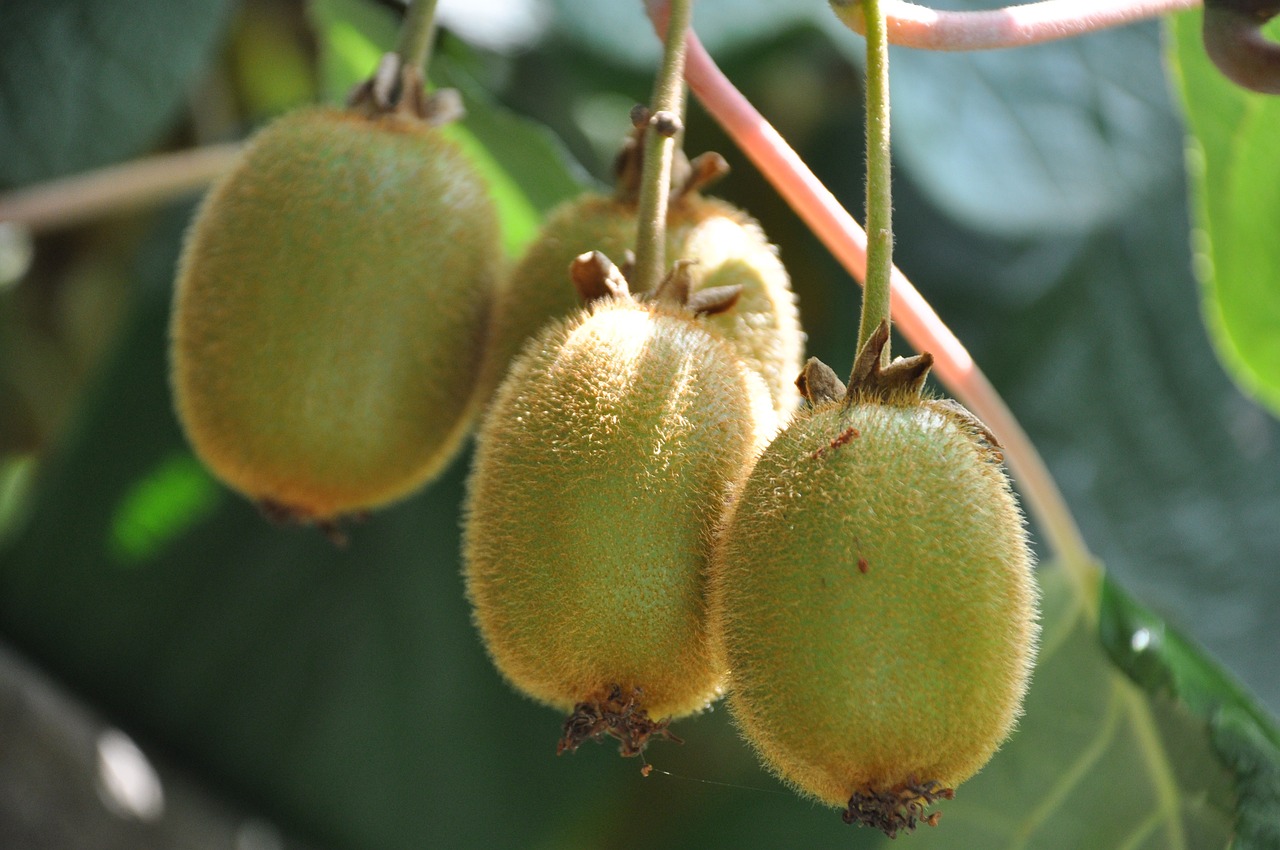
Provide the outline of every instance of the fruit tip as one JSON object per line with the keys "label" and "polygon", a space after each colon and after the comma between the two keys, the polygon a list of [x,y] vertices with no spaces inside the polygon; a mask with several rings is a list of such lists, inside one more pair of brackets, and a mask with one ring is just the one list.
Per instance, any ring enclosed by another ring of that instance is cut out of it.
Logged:
{"label": "fruit tip", "polygon": [[586,741],[600,742],[607,736],[619,741],[619,752],[622,757],[633,757],[641,755],[652,739],[659,738],[679,743],[684,741],[668,730],[669,719],[654,721],[640,704],[643,694],[642,688],[634,688],[624,699],[622,686],[615,684],[610,687],[606,697],[579,702],[562,726],[562,735],[557,745],[557,755],[574,752]]}
{"label": "fruit tip", "polygon": [[873,827],[881,830],[889,839],[894,839],[899,831],[911,832],[920,824],[936,827],[941,816],[940,812],[925,813],[925,809],[939,800],[954,798],[954,789],[943,785],[935,779],[920,783],[913,779],[887,791],[874,791],[870,789],[855,792],[850,798],[847,808],[841,813],[845,823]]}

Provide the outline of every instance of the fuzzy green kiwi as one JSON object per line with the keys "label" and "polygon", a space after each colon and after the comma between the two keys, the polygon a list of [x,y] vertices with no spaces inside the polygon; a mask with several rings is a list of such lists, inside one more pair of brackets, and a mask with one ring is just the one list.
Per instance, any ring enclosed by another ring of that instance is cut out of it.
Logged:
{"label": "fuzzy green kiwi", "polygon": [[772,406],[762,379],[740,363],[728,346],[683,308],[640,302],[626,294],[598,299],[567,319],[553,320],[518,355],[483,418],[466,500],[464,530],[465,577],[475,621],[496,667],[516,689],[547,705],[569,713],[561,750],[608,734],[620,739],[623,755],[636,755],[652,734],[665,734],[665,720],[698,711],[718,696],[725,672],[711,651],[706,619],[705,570],[716,528],[756,452],[775,428]]}
{"label": "fuzzy green kiwi", "polygon": [[[724,161],[714,154],[699,158],[673,193],[668,213],[666,251],[667,261],[688,260],[693,291],[728,285],[743,287],[736,309],[708,317],[709,326],[729,339],[741,359],[764,378],[779,417],[789,416],[801,400],[792,382],[801,365],[805,338],[790,280],[773,246],[754,219],[728,202],[699,193],[698,188],[721,174]],[[582,251],[597,250],[615,259],[623,256],[636,239],[637,199],[631,176],[639,169],[624,164],[634,145],[620,155],[618,188],[612,196],[589,191],[552,211],[534,242],[505,281],[497,306],[483,384],[496,385],[516,351],[549,319],[571,315],[581,304],[566,279],[565,270]]]}
{"label": "fuzzy green kiwi", "polygon": [[726,523],[711,567],[711,599],[717,640],[731,671],[729,705],[742,732],[779,776],[807,795],[845,810],[845,819],[879,827],[889,834],[937,819],[925,809],[980,769],[1012,731],[1028,684],[1038,632],[1036,594],[1023,522],[992,436],[955,402],[921,399],[918,386],[929,363],[916,357],[880,371],[877,358],[846,394],[829,370],[812,360],[801,382],[815,405],[799,413],[761,455]]}
{"label": "fuzzy green kiwi", "polygon": [[329,108],[307,108],[288,114],[256,134],[236,166],[209,193],[188,233],[179,268],[171,327],[171,380],[180,420],[196,453],[225,482],[280,516],[323,523],[403,497],[433,477],[453,455],[467,431],[476,404],[475,373],[482,356],[501,255],[496,212],[481,180],[461,148],[424,120],[401,113],[371,115]]}

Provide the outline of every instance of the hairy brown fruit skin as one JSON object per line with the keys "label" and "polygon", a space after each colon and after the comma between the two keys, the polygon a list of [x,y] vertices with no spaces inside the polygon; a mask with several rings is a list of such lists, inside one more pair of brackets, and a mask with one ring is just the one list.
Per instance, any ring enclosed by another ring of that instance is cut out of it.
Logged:
{"label": "hairy brown fruit skin", "polygon": [[172,323],[172,384],[179,416],[196,453],[220,478],[252,499],[274,505],[295,518],[323,521],[405,496],[434,476],[453,455],[468,428],[476,402],[474,373],[481,358],[499,263],[496,214],[481,182],[460,148],[421,121],[393,115],[370,118],[320,107],[290,113],[255,136],[237,167],[211,190],[188,234],[179,270]]}
{"label": "hairy brown fruit skin", "polygon": [[[743,293],[733,309],[707,318],[708,325],[729,340],[743,361],[764,378],[779,417],[788,417],[800,402],[793,378],[800,368],[805,339],[790,281],[776,251],[753,218],[725,201],[691,192],[672,199],[668,218],[667,261],[691,260],[692,290],[741,284]],[[495,311],[491,345],[482,384],[496,386],[513,356],[549,319],[569,316],[581,306],[566,271],[573,259],[583,252],[597,250],[618,261],[635,245],[637,208],[633,203],[594,193],[587,193],[553,210],[535,241],[505,283]]]}
{"label": "hairy brown fruit skin", "polygon": [[[798,414],[761,456],[726,524],[712,568],[713,616],[732,675],[729,704],[743,732],[772,770],[802,792],[837,807],[922,788],[943,797],[982,766],[1011,732],[1028,683],[1037,635],[1035,589],[1021,515],[995,453],[950,406],[918,400],[900,404],[856,400],[848,409],[838,400]],[[914,824],[881,811],[868,821],[888,831]]]}
{"label": "hairy brown fruit skin", "polygon": [[739,363],[727,346],[683,311],[622,297],[603,300],[545,328],[517,358],[483,419],[468,489],[464,531],[465,572],[474,618],[496,666],[513,686],[539,701],[566,712],[583,702],[605,703],[638,694],[636,706],[656,719],[695,712],[717,696],[725,672],[711,651],[706,621],[705,570],[716,528],[754,456],[772,430],[773,412],[761,379]]}

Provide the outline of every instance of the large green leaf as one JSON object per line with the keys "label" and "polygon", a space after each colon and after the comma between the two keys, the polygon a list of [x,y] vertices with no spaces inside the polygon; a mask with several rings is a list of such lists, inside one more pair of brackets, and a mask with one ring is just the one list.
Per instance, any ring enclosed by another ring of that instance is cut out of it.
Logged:
{"label": "large green leaf", "polygon": [[[601,58],[635,67],[656,70],[662,47],[644,11],[644,0],[552,0],[554,28]],[[808,0],[699,0],[694,5],[693,25],[710,51],[742,49],[774,37],[780,29],[813,20],[816,14],[829,15],[825,3]]]}
{"label": "large green leaf", "polygon": [[[959,222],[976,230],[1021,237],[1040,233],[1085,232],[1113,221],[1176,168],[1178,145],[1175,122],[1163,93],[1158,26],[1145,24],[1028,48],[970,53],[894,50],[891,57],[895,159],[930,198]],[[839,39],[857,61],[865,47],[861,39]],[[963,8],[990,8],[986,2],[953,2],[945,5]]]}
{"label": "large green leaf", "polygon": [[[1165,696],[1185,706],[1207,728],[1216,759],[1231,772],[1238,800],[1234,825],[1238,848],[1263,848],[1280,846],[1280,734],[1271,718],[1261,711],[1233,680],[1228,677],[1196,647],[1111,582],[1103,587],[1101,637],[1113,660],[1157,700]],[[1179,751],[1178,764],[1186,766]]]}
{"label": "large green leaf", "polygon": [[[1195,187],[1197,231],[1193,235],[1199,275],[1204,288],[1204,314],[1220,356],[1242,386],[1280,415],[1280,240],[1277,236],[1277,223],[1280,219],[1280,159],[1275,154],[1275,141],[1280,138],[1280,98],[1249,92],[1228,81],[1209,60],[1200,39],[1200,14],[1182,13],[1171,20],[1173,38],[1168,58],[1181,95],[1190,134],[1187,164]],[[1268,28],[1272,39],[1280,35],[1279,19]]]}
{"label": "large green leaf", "polygon": [[5,0],[0,28],[0,152],[0,187],[16,186],[106,164],[136,154],[154,142],[170,124],[200,71],[206,68],[216,42],[228,22],[232,0]]}
{"label": "large green leaf", "polygon": [[[967,227],[1008,236],[1087,231],[1108,224],[1178,167],[1176,122],[1164,98],[1158,26],[1149,23],[1029,48],[972,53],[894,50],[892,61],[895,160],[934,202]],[[823,2],[754,2],[703,0],[695,4],[694,27],[713,54],[723,60],[770,42],[784,29],[816,25],[829,33],[852,63],[862,64],[866,42],[848,31]],[[556,0],[555,26],[573,40],[606,60],[643,68],[655,68],[659,44],[648,30],[640,0]],[[955,0],[930,5],[962,9],[991,8],[984,0]],[[827,106],[859,113],[858,91],[848,91],[845,102]]]}

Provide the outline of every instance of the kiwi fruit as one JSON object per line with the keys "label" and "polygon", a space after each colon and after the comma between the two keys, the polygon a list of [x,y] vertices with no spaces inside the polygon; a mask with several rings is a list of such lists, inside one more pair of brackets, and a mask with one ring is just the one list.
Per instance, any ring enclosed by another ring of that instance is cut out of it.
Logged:
{"label": "kiwi fruit", "polygon": [[[776,250],[753,218],[726,201],[701,194],[699,189],[728,169],[720,157],[708,153],[681,168],[668,210],[666,250],[667,261],[688,261],[693,291],[729,285],[743,287],[736,309],[708,317],[708,325],[729,340],[741,360],[764,378],[779,417],[789,416],[801,400],[792,382],[802,363],[804,340],[794,293]],[[635,140],[619,155],[617,190],[612,194],[588,192],[555,208],[511,274],[506,278],[495,311],[491,345],[482,383],[493,387],[500,379],[513,356],[549,319],[568,316],[582,305],[566,278],[565,270],[579,253],[595,249],[612,258],[623,257],[636,239],[638,164],[632,163],[639,147]]]}
{"label": "kiwi fruit", "polygon": [[464,512],[464,573],[477,627],[498,670],[519,692],[567,713],[561,751],[607,736],[617,738],[623,755],[637,755],[652,736],[667,736],[666,721],[700,710],[719,695],[725,671],[711,650],[705,593],[706,568],[716,528],[755,454],[775,428],[772,404],[761,377],[742,365],[729,347],[686,308],[660,300],[640,302],[621,287],[564,319],[554,320],[524,346],[485,413],[479,432]]}
{"label": "kiwi fruit", "polygon": [[953,401],[922,399],[919,389],[930,361],[926,355],[881,367],[879,353],[889,335],[884,324],[862,353],[848,391],[826,366],[811,360],[799,382],[812,406],[798,413],[762,454],[729,514],[713,560],[709,590],[717,645],[731,671],[729,706],[743,734],[773,771],[801,792],[844,810],[845,820],[879,827],[889,835],[938,818],[925,810],[982,767],[1011,732],[1027,689],[1037,638],[1037,598],[1023,522],[994,439],[974,417]]}
{"label": "kiwi fruit", "polygon": [[309,107],[278,118],[253,138],[236,166],[210,191],[190,228],[179,265],[171,327],[171,380],[179,418],[196,453],[217,476],[277,517],[325,524],[405,496],[435,476],[458,449],[477,405],[476,383],[501,259],[496,212],[482,181],[461,148],[430,123],[404,111],[372,114],[354,110]]}

